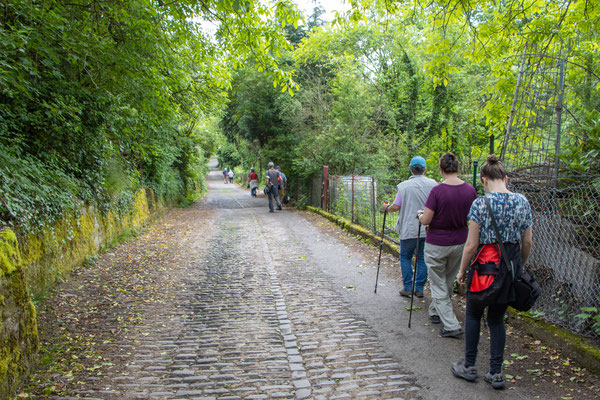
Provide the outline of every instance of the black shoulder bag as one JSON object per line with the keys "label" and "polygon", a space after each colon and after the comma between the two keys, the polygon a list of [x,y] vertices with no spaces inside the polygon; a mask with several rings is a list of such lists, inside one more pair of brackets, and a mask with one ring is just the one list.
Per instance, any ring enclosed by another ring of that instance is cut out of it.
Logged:
{"label": "black shoulder bag", "polygon": [[533,273],[529,274],[523,270],[518,273],[515,272],[513,263],[509,259],[500,235],[488,197],[484,195],[484,200],[491,218],[492,225],[497,239],[503,259],[512,276],[512,286],[511,290],[514,291],[514,296],[508,304],[519,311],[527,311],[531,309],[541,292],[540,288]]}

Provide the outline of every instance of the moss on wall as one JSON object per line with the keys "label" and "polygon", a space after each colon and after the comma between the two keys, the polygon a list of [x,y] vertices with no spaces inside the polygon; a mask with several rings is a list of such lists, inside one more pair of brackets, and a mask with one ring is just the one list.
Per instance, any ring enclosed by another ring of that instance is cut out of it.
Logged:
{"label": "moss on wall", "polygon": [[577,335],[537,318],[533,318],[524,313],[509,308],[510,322],[524,331],[528,333],[533,337],[544,341],[558,348],[569,357],[577,361],[585,367],[596,374],[600,374],[600,349],[589,340],[581,336]]}
{"label": "moss on wall", "polygon": [[[374,246],[379,246],[381,242],[381,237],[377,236],[365,227],[353,223],[346,219],[324,211],[318,208],[307,205],[306,209],[311,212],[318,214],[326,218],[340,226],[342,228],[352,233],[363,237],[371,242]],[[384,239],[383,248],[385,251],[395,256],[399,256],[399,246],[391,241]]]}
{"label": "moss on wall", "polygon": [[150,216],[149,207],[149,203],[146,194],[145,190],[139,190],[134,197],[133,208],[132,212],[129,216],[127,222],[127,226],[131,229],[135,229],[140,227],[147,221]]}
{"label": "moss on wall", "polygon": [[31,366],[38,347],[36,313],[30,294],[37,298],[43,298],[50,288],[60,279],[65,279],[72,270],[83,263],[85,259],[98,253],[101,248],[123,233],[142,227],[161,208],[161,201],[155,199],[152,189],[141,189],[135,193],[131,210],[123,213],[110,212],[103,214],[92,206],[85,207],[78,212],[66,215],[54,224],[40,232],[28,234],[22,237],[15,234],[12,230],[0,228],[0,398],[10,398]]}
{"label": "moss on wall", "polygon": [[[103,214],[91,206],[82,209],[79,213],[66,215],[55,224],[40,232],[17,239],[17,235],[10,229],[0,229],[0,310],[2,318],[0,320],[0,398],[9,398],[29,369],[38,347],[38,340],[35,308],[30,298],[30,293],[40,299],[59,279],[64,278],[76,267],[82,264],[87,257],[97,254],[101,247],[109,243],[112,239],[126,231],[140,228],[151,216],[148,199],[148,190],[142,189],[135,194],[132,209],[120,217],[114,212]],[[156,205],[152,191],[151,204]]]}
{"label": "moss on wall", "polygon": [[149,209],[146,189],[140,189],[135,193],[132,209],[127,213],[121,216],[112,210],[104,215],[91,206],[81,209],[79,213],[66,215],[55,224],[39,233],[31,234],[23,238],[22,245],[23,268],[28,288],[36,298],[42,297],[58,280],[64,278],[77,266],[82,264],[86,258],[97,254],[100,248],[125,231],[142,227],[151,215]]}
{"label": "moss on wall", "polygon": [[13,231],[9,229],[5,229],[0,234],[0,276],[10,274],[16,270],[18,265],[21,263],[21,258],[18,249],[18,244],[16,236]]}
{"label": "moss on wall", "polygon": [[0,277],[0,313],[2,317],[0,325],[0,398],[9,398],[20,382],[20,377],[26,374],[32,364],[33,357],[38,347],[38,338],[35,308],[30,299],[25,282],[22,266],[23,260],[20,253],[16,235],[9,229],[2,229],[0,233],[0,269],[3,273]]}

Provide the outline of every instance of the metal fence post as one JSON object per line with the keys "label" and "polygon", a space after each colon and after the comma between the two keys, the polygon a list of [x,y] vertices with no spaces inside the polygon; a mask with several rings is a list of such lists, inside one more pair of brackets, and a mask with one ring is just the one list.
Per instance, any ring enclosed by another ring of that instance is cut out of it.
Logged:
{"label": "metal fence post", "polygon": [[559,88],[556,109],[557,114],[556,119],[557,129],[556,136],[555,159],[554,172],[555,184],[558,188],[559,169],[559,165],[560,157],[559,159],[560,147],[561,124],[562,120],[563,101],[564,91],[564,82],[565,66],[566,62],[565,59],[561,59],[560,66]]}
{"label": "metal fence post", "polygon": [[354,200],[355,195],[354,184],[354,174],[352,174],[351,191],[351,222],[354,223],[354,206],[355,198]]}
{"label": "metal fence post", "polygon": [[477,175],[478,162],[479,161],[475,160],[473,162],[473,186],[477,191],[477,183],[476,179]]}
{"label": "metal fence post", "polygon": [[327,211],[327,198],[329,187],[329,178],[328,167],[327,165],[323,165],[322,176],[322,209],[323,211]]}
{"label": "metal fence post", "polygon": [[504,164],[504,160],[506,149],[507,151],[508,142],[512,127],[512,123],[515,115],[517,101],[524,69],[527,52],[527,46],[529,45],[525,44],[518,77],[516,85],[510,114],[505,135],[504,140],[503,146],[501,152],[500,159]]}
{"label": "metal fence post", "polygon": [[375,186],[375,177],[371,176],[372,196],[371,195],[372,202],[372,206],[373,226],[373,232],[375,233],[377,232],[376,221],[376,211],[377,213]]}

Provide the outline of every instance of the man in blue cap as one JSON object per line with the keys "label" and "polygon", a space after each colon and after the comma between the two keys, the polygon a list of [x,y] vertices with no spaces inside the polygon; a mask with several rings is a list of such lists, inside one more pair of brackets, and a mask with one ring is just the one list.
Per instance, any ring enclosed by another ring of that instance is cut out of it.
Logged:
{"label": "man in blue cap", "polygon": [[411,177],[397,185],[398,190],[396,198],[392,204],[383,206],[383,211],[394,212],[399,211],[396,227],[400,241],[400,261],[404,288],[400,292],[400,296],[411,297],[413,278],[412,257],[418,251],[418,259],[416,268],[415,287],[415,295],[422,299],[424,286],[427,280],[427,267],[424,260],[424,250],[425,240],[421,240],[417,250],[418,221],[415,216],[417,211],[422,209],[432,188],[437,185],[436,181],[425,176],[426,162],[423,157],[416,156],[411,159],[409,166]]}

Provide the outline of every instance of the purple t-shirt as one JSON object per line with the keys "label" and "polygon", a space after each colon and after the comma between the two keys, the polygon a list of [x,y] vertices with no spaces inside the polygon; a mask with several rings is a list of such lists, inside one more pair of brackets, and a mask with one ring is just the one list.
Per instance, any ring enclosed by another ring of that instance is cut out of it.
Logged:
{"label": "purple t-shirt", "polygon": [[426,236],[426,242],[432,244],[440,246],[451,246],[461,244],[465,242],[468,234],[467,222],[467,218],[472,202],[478,197],[474,187],[466,182],[460,185],[450,185],[442,183],[432,189],[425,203],[425,206],[435,212],[433,218],[429,225]]}
{"label": "purple t-shirt", "polygon": [[402,197],[400,191],[398,191],[395,199],[393,203],[394,204],[400,207],[401,207],[402,203]]}

